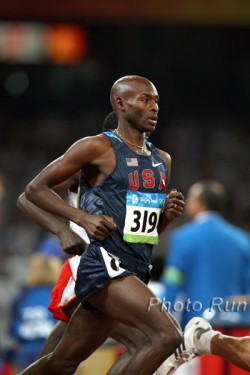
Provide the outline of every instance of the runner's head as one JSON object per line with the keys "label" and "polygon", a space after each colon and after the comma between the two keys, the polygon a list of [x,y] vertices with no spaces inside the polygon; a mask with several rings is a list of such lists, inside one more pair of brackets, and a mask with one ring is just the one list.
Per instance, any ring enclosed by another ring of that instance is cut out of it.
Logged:
{"label": "runner's head", "polygon": [[110,98],[111,104],[118,118],[119,123],[119,127],[131,127],[135,128],[140,132],[153,132],[156,127],[159,109],[158,105],[159,99],[158,93],[153,83],[144,77],[134,75],[132,76],[126,76],[119,79],[114,83],[111,89]]}

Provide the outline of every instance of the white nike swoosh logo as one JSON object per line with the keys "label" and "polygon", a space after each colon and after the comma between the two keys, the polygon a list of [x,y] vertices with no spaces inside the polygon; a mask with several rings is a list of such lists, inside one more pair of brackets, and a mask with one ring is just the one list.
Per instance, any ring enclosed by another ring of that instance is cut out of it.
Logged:
{"label": "white nike swoosh logo", "polygon": [[163,164],[162,162],[160,163],[158,163],[152,162],[152,166],[155,167],[156,167]]}

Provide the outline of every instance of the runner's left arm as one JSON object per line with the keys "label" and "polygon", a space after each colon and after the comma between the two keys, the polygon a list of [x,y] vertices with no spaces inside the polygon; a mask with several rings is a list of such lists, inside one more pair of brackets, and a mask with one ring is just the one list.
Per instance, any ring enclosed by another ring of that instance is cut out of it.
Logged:
{"label": "runner's left arm", "polygon": [[[158,233],[160,234],[165,230],[166,226],[170,224],[173,220],[179,217],[182,213],[184,209],[185,205],[184,197],[182,193],[177,190],[178,189],[173,188],[167,196],[167,197],[164,209],[160,217],[160,218],[158,226]],[[161,156],[165,163],[168,171],[168,172],[167,180],[169,184],[171,172],[171,158],[169,154],[160,150],[157,151],[159,151]]]}

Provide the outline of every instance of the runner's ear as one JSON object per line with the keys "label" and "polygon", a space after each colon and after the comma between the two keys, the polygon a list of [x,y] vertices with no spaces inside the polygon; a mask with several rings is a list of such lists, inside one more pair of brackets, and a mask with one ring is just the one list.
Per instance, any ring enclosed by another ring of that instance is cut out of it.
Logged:
{"label": "runner's ear", "polygon": [[117,97],[115,101],[116,105],[117,108],[123,111],[124,111],[124,107],[123,100],[121,97]]}

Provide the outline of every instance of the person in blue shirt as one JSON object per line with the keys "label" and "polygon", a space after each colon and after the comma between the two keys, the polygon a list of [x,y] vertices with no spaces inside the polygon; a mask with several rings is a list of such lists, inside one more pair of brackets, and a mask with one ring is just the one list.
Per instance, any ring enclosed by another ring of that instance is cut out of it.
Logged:
{"label": "person in blue shirt", "polygon": [[39,245],[39,250],[30,257],[25,284],[12,306],[9,331],[9,335],[13,342],[13,348],[8,354],[9,360],[16,370],[20,371],[36,360],[47,338],[51,332],[56,322],[51,313],[48,311],[47,306],[50,300],[50,293],[60,271],[63,261],[54,254],[56,246],[59,252],[59,241],[57,245],[51,240],[47,240]]}
{"label": "person in blue shirt", "polygon": [[224,186],[217,181],[211,180],[196,182],[187,193],[185,212],[191,221],[172,232],[169,244],[169,250],[166,256],[162,280],[167,288],[166,300],[174,315],[178,317],[183,328],[192,317],[205,315],[208,319],[210,310],[224,309],[228,300],[229,296],[247,294],[249,290],[250,251],[249,236],[242,230],[226,221],[221,214],[226,202],[226,192]]}

